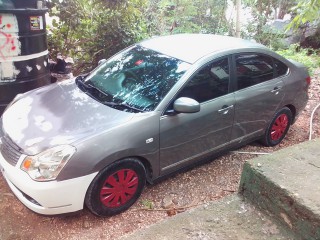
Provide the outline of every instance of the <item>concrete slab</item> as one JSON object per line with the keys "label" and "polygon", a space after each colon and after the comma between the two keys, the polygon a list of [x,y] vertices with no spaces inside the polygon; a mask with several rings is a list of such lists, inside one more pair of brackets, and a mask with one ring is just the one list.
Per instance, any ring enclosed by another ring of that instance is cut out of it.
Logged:
{"label": "concrete slab", "polygon": [[216,202],[212,202],[205,205],[177,215],[161,222],[121,238],[123,240],[136,240],[140,239],[149,240],[190,239],[235,240],[294,239],[320,240],[320,138],[284,149],[269,155],[260,156],[245,163],[241,179],[239,190],[242,196],[235,194]]}
{"label": "concrete slab", "polygon": [[144,229],[139,230],[129,235],[122,237],[121,240],[136,240],[140,239],[147,240],[180,240],[192,239],[207,240],[271,240],[294,239],[293,235],[285,229],[274,224],[270,218],[264,214],[258,211],[251,205],[243,201],[239,195],[235,194],[218,201],[213,202],[186,212],[182,213]]}
{"label": "concrete slab", "polygon": [[266,155],[256,158],[245,163],[242,174],[240,186],[240,191],[244,197],[256,205],[272,214],[277,220],[281,221],[291,229],[296,236],[301,239],[308,239],[313,240],[320,239],[320,139],[317,139],[287,148],[274,153],[271,155]]}

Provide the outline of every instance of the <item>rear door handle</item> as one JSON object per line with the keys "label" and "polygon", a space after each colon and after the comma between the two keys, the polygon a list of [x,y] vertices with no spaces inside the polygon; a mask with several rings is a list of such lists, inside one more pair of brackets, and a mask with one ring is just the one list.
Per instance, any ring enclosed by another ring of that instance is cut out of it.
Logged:
{"label": "rear door handle", "polygon": [[229,110],[233,108],[233,105],[227,106],[228,105],[224,105],[223,107],[222,105],[222,108],[218,110],[218,113],[222,114],[226,114],[230,111]]}

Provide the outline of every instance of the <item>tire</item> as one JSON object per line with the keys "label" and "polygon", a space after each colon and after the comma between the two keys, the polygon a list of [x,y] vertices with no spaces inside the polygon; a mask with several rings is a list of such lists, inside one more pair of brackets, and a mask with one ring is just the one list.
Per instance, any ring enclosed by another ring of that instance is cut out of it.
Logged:
{"label": "tire", "polygon": [[110,165],[99,172],[90,185],[87,191],[85,199],[85,203],[88,209],[94,214],[100,216],[110,216],[118,214],[126,210],[132,206],[140,196],[146,183],[146,170],[141,162],[132,158],[127,158],[129,159],[120,160]]}
{"label": "tire", "polygon": [[265,133],[262,139],[261,140],[262,144],[268,147],[272,147],[278,145],[283,139],[287,133],[291,124],[292,124],[292,117],[293,119],[292,113],[290,109],[286,107],[284,107],[275,114],[272,120],[267,128]]}

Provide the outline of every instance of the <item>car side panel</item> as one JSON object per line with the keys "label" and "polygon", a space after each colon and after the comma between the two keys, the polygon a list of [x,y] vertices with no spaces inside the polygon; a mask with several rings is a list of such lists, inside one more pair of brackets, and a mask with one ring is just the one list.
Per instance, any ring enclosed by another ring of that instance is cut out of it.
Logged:
{"label": "car side panel", "polygon": [[[209,153],[226,145],[230,140],[233,122],[234,108],[234,94],[229,94],[224,96],[201,104],[201,109],[199,113],[185,114],[181,113],[173,116],[163,116],[160,120],[160,160],[161,175],[171,172],[187,165],[195,161],[199,157],[207,153]],[[221,111],[221,109],[229,107],[226,111]]]}
{"label": "car side panel", "polygon": [[235,92],[236,105],[235,106],[235,120],[233,129],[232,134],[232,141],[238,141],[240,142],[249,138],[253,138],[259,136],[263,134],[267,125],[272,118],[275,112],[282,106],[282,102],[285,95],[284,89],[284,85],[282,79],[277,78],[277,79],[270,80]]}
{"label": "car side panel", "polygon": [[160,113],[154,112],[138,114],[129,122],[111,129],[104,133],[97,136],[92,136],[91,138],[75,144],[77,151],[75,155],[71,158],[59,175],[57,180],[61,181],[67,179],[83,176],[95,172],[99,172],[99,171],[113,162],[128,157],[140,157],[145,159],[150,163],[154,176],[152,177],[157,177],[159,173],[159,125]]}
{"label": "car side panel", "polygon": [[308,85],[306,81],[306,79],[309,75],[306,69],[304,68],[298,68],[294,65],[290,67],[290,71],[288,75],[284,78],[283,83],[284,81],[285,87],[286,95],[284,99],[283,105],[291,105],[295,108],[296,114],[296,115],[294,119],[295,122],[296,118],[306,106],[308,99]]}

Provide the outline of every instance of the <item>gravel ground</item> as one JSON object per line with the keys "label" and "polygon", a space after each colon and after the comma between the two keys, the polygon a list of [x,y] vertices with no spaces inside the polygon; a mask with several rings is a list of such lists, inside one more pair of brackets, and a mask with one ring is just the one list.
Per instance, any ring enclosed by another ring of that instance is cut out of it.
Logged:
{"label": "gravel ground", "polygon": [[[159,183],[151,186],[147,186],[139,200],[131,209],[119,215],[107,218],[100,218],[93,215],[86,209],[71,216],[61,216],[49,217],[37,215],[26,208],[13,196],[4,179],[0,177],[0,240],[29,239],[44,239],[48,240],[55,239],[116,239],[130,232],[144,227],[201,204],[221,198],[237,191],[243,164],[246,160],[258,156],[254,154],[246,154],[235,152],[231,152],[208,163],[178,174]],[[263,147],[256,142],[237,150],[245,152],[251,152],[270,153],[277,150],[300,142],[307,141],[309,136],[309,121],[312,110],[320,101],[320,68],[312,81],[309,95],[310,99],[306,108],[298,120],[290,129],[286,138],[279,146],[272,148]],[[320,137],[320,108],[315,114],[313,128],[313,138]]]}

